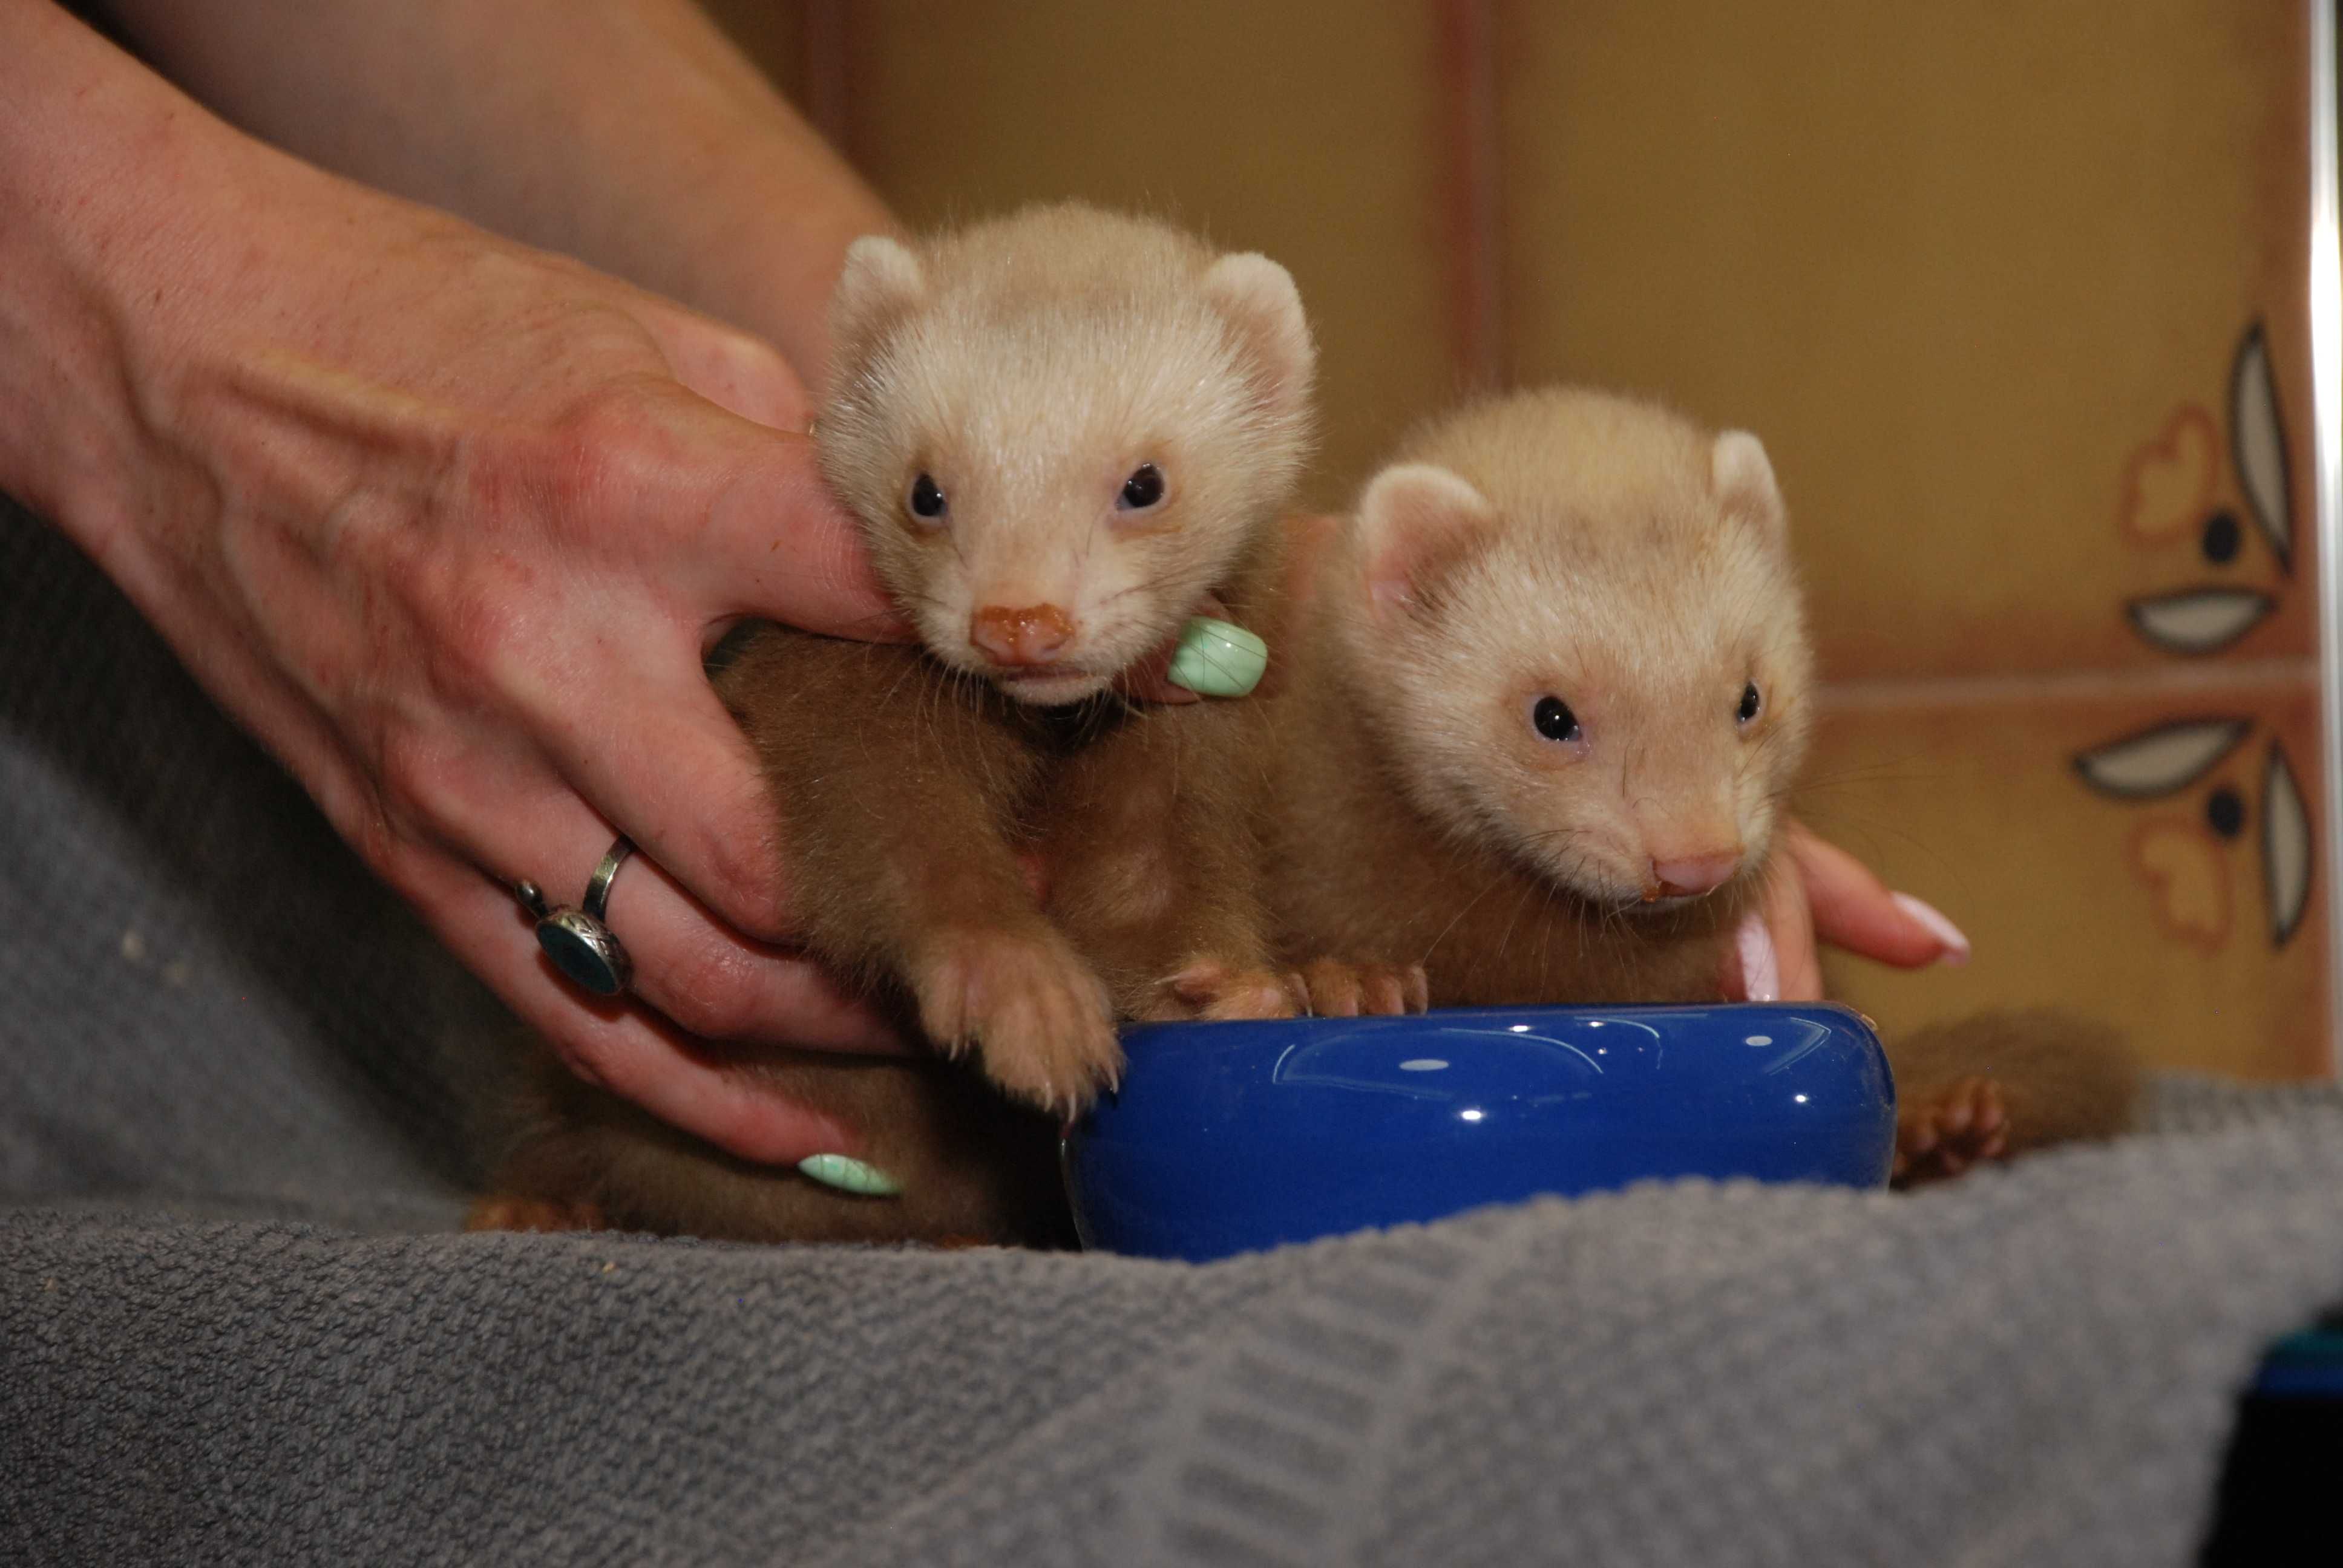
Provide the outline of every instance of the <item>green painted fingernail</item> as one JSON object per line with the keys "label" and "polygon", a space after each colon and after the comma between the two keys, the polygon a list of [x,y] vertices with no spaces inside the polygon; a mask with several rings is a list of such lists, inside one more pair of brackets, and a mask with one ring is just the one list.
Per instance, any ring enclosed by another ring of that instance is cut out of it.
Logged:
{"label": "green painted fingernail", "polygon": [[1228,621],[1201,617],[1187,621],[1166,676],[1171,683],[1206,697],[1241,698],[1254,690],[1265,671],[1268,655],[1265,642],[1249,630]]}
{"label": "green painted fingernail", "polygon": [[901,1191],[900,1183],[884,1171],[866,1162],[843,1154],[831,1152],[813,1154],[799,1161],[797,1168],[812,1180],[846,1191],[867,1196],[894,1196]]}

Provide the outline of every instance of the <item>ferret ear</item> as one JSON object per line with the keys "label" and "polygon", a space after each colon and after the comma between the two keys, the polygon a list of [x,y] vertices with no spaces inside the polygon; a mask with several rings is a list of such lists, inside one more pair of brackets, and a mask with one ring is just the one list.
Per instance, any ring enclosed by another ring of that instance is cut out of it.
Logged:
{"label": "ferret ear", "polygon": [[1717,499],[1728,510],[1752,518],[1776,534],[1786,532],[1787,518],[1769,457],[1759,437],[1746,431],[1730,430],[1716,436],[1712,451],[1712,489]]}
{"label": "ferret ear", "polygon": [[1494,520],[1494,509],[1476,487],[1449,469],[1431,464],[1411,463],[1388,467],[1372,480],[1358,503],[1354,529],[1371,605],[1378,617],[1412,605],[1438,574],[1470,549]]}
{"label": "ferret ear", "polygon": [[1222,255],[1202,274],[1202,287],[1213,307],[1240,329],[1257,367],[1267,402],[1282,411],[1298,412],[1306,406],[1316,364],[1314,342],[1296,285],[1285,268],[1262,254],[1248,252]]}
{"label": "ferret ear", "polygon": [[887,236],[870,235],[856,239],[848,249],[844,267],[830,304],[832,335],[841,343],[855,341],[917,305],[924,296],[926,285],[922,266],[915,254],[901,243]]}

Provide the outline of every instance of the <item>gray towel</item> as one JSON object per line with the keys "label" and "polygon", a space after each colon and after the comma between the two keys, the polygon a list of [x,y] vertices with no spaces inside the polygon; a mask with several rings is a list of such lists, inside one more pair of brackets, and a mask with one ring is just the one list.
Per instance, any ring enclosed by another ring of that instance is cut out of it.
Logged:
{"label": "gray towel", "polygon": [[1508,1209],[1200,1268],[1071,1256],[729,1247],[618,1238],[449,1235],[466,1166],[465,1076],[444,1052],[485,1004],[357,869],[266,759],[226,728],[89,568],[20,517],[0,520],[17,572],[0,589],[0,849],[15,908],[0,928],[0,978],[13,988],[0,1067],[0,1562],[1101,1563],[2173,1563],[2190,1561],[2240,1390],[2267,1342],[2343,1296],[2343,1095],[2173,1081],[2159,1087],[2160,1134],[2044,1158],[1916,1198],[1693,1181]]}

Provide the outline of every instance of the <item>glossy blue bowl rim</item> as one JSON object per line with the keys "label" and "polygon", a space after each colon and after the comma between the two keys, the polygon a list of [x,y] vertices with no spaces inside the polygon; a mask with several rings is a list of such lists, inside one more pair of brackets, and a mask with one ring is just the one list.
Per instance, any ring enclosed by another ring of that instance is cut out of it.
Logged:
{"label": "glossy blue bowl rim", "polygon": [[[1174,1069],[1182,1115],[1205,1093],[1280,1063],[1307,1042],[1372,1038],[1389,1044],[1454,1034],[1460,1021],[1530,1020],[1535,1041],[1610,1021],[1641,1023],[1663,1048],[1688,1040],[1701,1047],[1794,1022],[1824,1029],[1833,1050],[1805,1068],[1818,1103],[1796,1159],[1791,1124],[1761,1104],[1746,1124],[1700,1120],[1759,1076],[1719,1056],[1694,1070],[1631,1075],[1618,1091],[1567,1097],[1594,1104],[1557,1112],[1549,1091],[1514,1119],[1514,1151],[1493,1140],[1456,1146],[1413,1129],[1396,1144],[1405,1178],[1445,1195],[1393,1199],[1384,1213],[1349,1212],[1322,1228],[1286,1219],[1233,1245],[1226,1233],[1207,1247],[1172,1240],[1187,1202],[1158,1201],[1165,1188],[1185,1193],[1201,1178],[1224,1232],[1243,1231],[1241,1212],[1254,1206],[1219,1169],[1243,1163],[1248,1145],[1212,1140],[1299,1136],[1323,1151],[1347,1136],[1293,1121],[1295,1108],[1312,1114],[1312,1080],[1296,1095],[1269,1093],[1266,1081],[1239,1086],[1239,1110],[1188,1159],[1185,1124],[1141,1123],[1115,1148],[1121,1101],[1109,1103],[1061,1143],[1061,1159],[1087,1242],[1141,1255],[1211,1257],[1388,1224],[1434,1219],[1472,1207],[1551,1192],[1565,1195],[1679,1176],[1829,1181],[1869,1188],[1884,1184],[1893,1147],[1893,1081],[1870,1020],[1835,1003],[1613,1008],[1556,1007],[1445,1010],[1410,1019],[1271,1020],[1137,1026],[1128,1032],[1134,1060],[1123,1091],[1147,1091],[1150,1072]],[[1665,1124],[1651,1169],[1634,1167],[1640,1118]],[[1124,1222],[1096,1223],[1106,1209],[1153,1214],[1144,1228],[1160,1233],[1135,1246]],[[1365,1097],[1317,1095],[1315,1103],[1355,1122]],[[1521,1175],[1523,1130],[1544,1149],[1529,1158],[1543,1169],[1534,1181]],[[1091,1190],[1084,1170],[1116,1170],[1114,1197]],[[1332,1156],[1357,1168],[1375,1146],[1353,1144]],[[1287,1161],[1282,1172],[1324,1183],[1325,1162],[1306,1171]],[[1241,1067],[1198,1079],[1194,1066],[1227,1063],[1232,1055]],[[1467,1099],[1487,1098],[1467,1080]]]}

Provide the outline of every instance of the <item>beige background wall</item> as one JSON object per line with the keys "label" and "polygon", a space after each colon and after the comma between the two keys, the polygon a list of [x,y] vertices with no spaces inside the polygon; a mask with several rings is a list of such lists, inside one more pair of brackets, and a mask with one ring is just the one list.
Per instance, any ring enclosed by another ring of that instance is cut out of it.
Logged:
{"label": "beige background wall", "polygon": [[[1804,808],[1815,824],[1956,917],[1977,941],[1973,967],[1909,978],[1841,961],[1833,983],[1891,1027],[1997,1002],[2069,1001],[2131,1024],[2166,1061],[2271,1076],[2327,1070],[2323,846],[2298,879],[2288,787],[2318,821],[2305,301],[2307,80],[2303,7],[2276,0],[2039,0],[1929,7],[1805,0],[1747,7],[1712,0],[1211,0],[1174,5],[1059,0],[722,0],[712,7],[914,225],[1061,194],[1162,210],[1292,268],[1322,332],[1329,434],[1314,498],[1337,506],[1399,427],[1474,384],[1574,378],[1642,389],[1766,437],[1792,503],[1821,639],[1831,708]],[[2268,371],[2232,381],[2259,322]],[[2231,613],[2251,626],[2202,651]]]}

